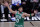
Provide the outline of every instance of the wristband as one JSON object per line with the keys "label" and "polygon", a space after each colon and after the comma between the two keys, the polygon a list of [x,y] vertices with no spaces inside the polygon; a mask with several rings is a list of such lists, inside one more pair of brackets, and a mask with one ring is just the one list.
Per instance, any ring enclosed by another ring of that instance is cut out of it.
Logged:
{"label": "wristband", "polygon": [[30,16],[31,18],[31,13]]}

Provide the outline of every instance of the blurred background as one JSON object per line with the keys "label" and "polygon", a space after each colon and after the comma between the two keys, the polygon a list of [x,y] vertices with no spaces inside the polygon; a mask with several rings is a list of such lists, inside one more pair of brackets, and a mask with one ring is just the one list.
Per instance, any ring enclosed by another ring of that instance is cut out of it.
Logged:
{"label": "blurred background", "polygon": [[[29,14],[32,13],[34,13],[34,10],[38,12],[33,16],[31,17],[25,17],[24,20],[24,27],[36,27],[40,27],[40,0],[0,0],[0,27],[14,27],[15,21],[15,15],[11,13],[8,9],[8,8],[3,5],[4,2],[7,1],[10,7],[11,8],[13,9],[11,10],[18,11],[18,9],[21,5],[23,8],[23,12],[25,12]],[[33,25],[34,25],[35,26],[33,26]]]}
{"label": "blurred background", "polygon": [[20,6],[24,7],[23,8],[23,12],[25,12],[29,14],[34,12],[35,9],[37,12],[33,17],[35,19],[32,19],[32,17],[27,17],[26,16],[25,21],[30,20],[26,18],[29,18],[34,21],[35,20],[40,21],[40,0],[0,0],[0,22],[5,21],[6,22],[10,22],[15,21],[15,15],[11,13],[8,9],[8,8],[3,5],[4,2],[7,1],[11,9],[12,7],[12,10],[17,11]]}

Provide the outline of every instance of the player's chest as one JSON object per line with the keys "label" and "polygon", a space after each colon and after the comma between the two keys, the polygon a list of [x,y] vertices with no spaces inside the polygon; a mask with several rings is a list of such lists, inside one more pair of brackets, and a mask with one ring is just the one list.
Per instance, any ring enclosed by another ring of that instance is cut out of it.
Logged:
{"label": "player's chest", "polygon": [[21,19],[22,15],[23,14],[16,14],[16,18],[17,18]]}

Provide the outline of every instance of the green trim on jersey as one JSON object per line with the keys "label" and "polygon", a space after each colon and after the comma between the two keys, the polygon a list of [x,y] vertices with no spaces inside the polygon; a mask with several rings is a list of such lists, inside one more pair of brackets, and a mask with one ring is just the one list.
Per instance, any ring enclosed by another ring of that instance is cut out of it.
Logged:
{"label": "green trim on jersey", "polygon": [[20,27],[18,26],[23,27],[24,27],[24,18],[22,18],[22,16],[23,12],[22,11],[19,15],[17,10],[16,16],[15,14],[16,18],[15,27]]}

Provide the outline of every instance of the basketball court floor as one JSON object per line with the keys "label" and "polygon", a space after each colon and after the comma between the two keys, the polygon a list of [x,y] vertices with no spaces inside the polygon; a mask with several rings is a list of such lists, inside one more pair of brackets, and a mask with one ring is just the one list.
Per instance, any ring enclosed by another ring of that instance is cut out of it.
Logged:
{"label": "basketball court floor", "polygon": [[[26,21],[24,22],[24,27],[40,27],[40,21],[31,21],[32,22],[32,24],[29,21]],[[14,27],[15,22],[0,22],[0,27]],[[34,24],[32,25],[32,24]],[[33,25],[34,25],[34,26]]]}

